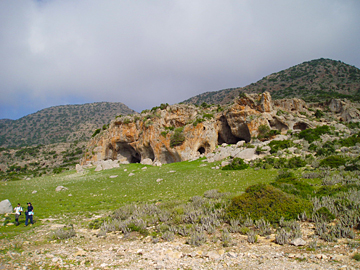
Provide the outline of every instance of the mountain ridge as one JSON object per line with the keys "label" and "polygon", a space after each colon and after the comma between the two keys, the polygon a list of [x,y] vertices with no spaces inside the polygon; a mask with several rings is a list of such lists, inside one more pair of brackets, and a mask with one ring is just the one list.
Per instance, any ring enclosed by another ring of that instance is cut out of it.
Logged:
{"label": "mountain ridge", "polygon": [[118,115],[125,115],[134,113],[136,112],[124,104],[119,102],[97,102],[93,103],[54,106],[43,109],[15,120],[7,119],[0,119],[0,146],[5,147],[15,147],[29,145],[49,144],[61,142],[65,142],[84,141],[89,139],[96,128],[100,128],[104,125],[108,124],[109,120]]}
{"label": "mountain ridge", "polygon": [[331,98],[347,98],[354,101],[360,101],[360,69],[337,60],[320,58],[302,63],[281,71],[269,74],[256,82],[243,87],[229,88],[221,90],[206,92],[184,100],[183,103],[188,103],[200,105],[204,102],[210,104],[224,104],[232,102],[233,98],[237,96],[241,93],[261,93],[267,91],[271,93],[273,99],[294,98],[294,97],[303,99],[308,102],[317,102],[320,100],[325,100]]}

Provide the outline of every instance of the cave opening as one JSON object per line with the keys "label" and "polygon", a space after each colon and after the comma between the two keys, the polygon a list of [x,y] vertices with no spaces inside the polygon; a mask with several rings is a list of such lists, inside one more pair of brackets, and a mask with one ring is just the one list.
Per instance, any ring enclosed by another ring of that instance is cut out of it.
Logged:
{"label": "cave opening", "polygon": [[152,145],[148,145],[144,147],[142,152],[142,156],[144,159],[147,158],[151,159],[153,162],[155,159],[155,157],[153,149],[151,146]]}
{"label": "cave opening", "polygon": [[140,163],[141,159],[141,154],[137,151],[135,150],[133,146],[126,142],[119,142],[115,145],[117,145],[117,159],[120,160],[125,160],[125,159],[130,163]]}
{"label": "cave opening", "polygon": [[204,154],[205,152],[205,148],[204,147],[200,147],[198,150],[198,151],[200,154]]}
{"label": "cave opening", "polygon": [[251,139],[250,133],[246,125],[245,125],[240,128],[243,134],[243,136],[239,137],[233,134],[225,116],[221,116],[220,119],[220,127],[218,133],[218,145],[220,145],[224,143],[231,144],[235,144],[240,141],[244,141],[249,142]]}
{"label": "cave opening", "polygon": [[294,131],[295,130],[304,130],[308,128],[308,125],[306,123],[302,122],[299,122],[297,123],[293,126]]}

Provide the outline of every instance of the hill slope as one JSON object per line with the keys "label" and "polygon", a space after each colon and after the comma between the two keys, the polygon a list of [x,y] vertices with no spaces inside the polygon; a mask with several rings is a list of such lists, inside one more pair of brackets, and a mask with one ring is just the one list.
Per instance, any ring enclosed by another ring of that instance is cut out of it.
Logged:
{"label": "hill slope", "polygon": [[316,60],[308,61],[287,69],[267,76],[256,82],[244,87],[226,89],[218,91],[204,93],[185,100],[184,103],[198,104],[199,105],[205,102],[209,104],[224,104],[232,101],[234,97],[238,96],[240,92],[249,93],[260,93],[266,91],[271,93],[273,99],[292,98],[296,97],[304,99],[306,101],[318,101],[327,99],[332,97],[339,98],[347,98],[353,100],[360,100],[360,69],[342,62],[328,59],[321,58]]}
{"label": "hill slope", "polygon": [[80,141],[88,140],[96,129],[101,127],[106,124],[117,115],[123,114],[131,114],[135,112],[131,109],[122,103],[108,102],[93,103],[78,105],[70,105],[56,106],[44,109],[16,120],[0,119],[0,146],[6,147],[13,146],[19,146],[39,144],[45,144]]}

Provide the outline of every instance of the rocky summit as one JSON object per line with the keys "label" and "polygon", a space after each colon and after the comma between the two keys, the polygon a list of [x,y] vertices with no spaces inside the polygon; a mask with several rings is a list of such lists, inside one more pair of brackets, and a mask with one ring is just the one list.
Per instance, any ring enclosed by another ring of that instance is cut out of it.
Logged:
{"label": "rocky summit", "polygon": [[219,145],[228,144],[235,144],[242,141],[246,143],[257,137],[264,128],[273,131],[272,134],[285,134],[290,131],[299,131],[320,125],[329,124],[328,120],[316,121],[307,116],[313,116],[315,112],[327,110],[333,113],[334,119],[349,122],[360,120],[360,112],[350,102],[333,99],[327,102],[314,104],[309,104],[300,99],[282,99],[273,101],[269,92],[258,94],[242,94],[231,104],[224,107],[204,104],[200,106],[180,104],[170,106],[166,104],[131,116],[120,117],[112,121],[108,129],[101,132],[91,139],[84,157],[81,161],[82,165],[91,164],[97,164],[105,160],[114,160],[123,164],[132,163],[138,163],[158,165],[194,159],[211,154]]}

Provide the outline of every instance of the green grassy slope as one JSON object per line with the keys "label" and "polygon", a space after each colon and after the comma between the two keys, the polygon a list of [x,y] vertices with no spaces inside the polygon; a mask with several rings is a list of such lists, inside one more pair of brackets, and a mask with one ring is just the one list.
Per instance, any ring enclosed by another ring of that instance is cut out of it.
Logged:
{"label": "green grassy slope", "polygon": [[[241,171],[226,171],[210,169],[215,164],[209,164],[203,167],[198,167],[204,163],[199,160],[191,162],[184,162],[168,164],[161,167],[148,166],[146,170],[142,169],[144,165],[138,164],[122,165],[118,168],[97,172],[91,169],[84,175],[79,175],[75,171],[71,171],[53,176],[47,176],[26,180],[5,182],[0,183],[0,200],[9,199],[14,207],[19,201],[24,208],[27,201],[31,201],[35,210],[35,218],[38,222],[40,219],[62,215],[79,215],[114,210],[127,203],[134,202],[149,202],[178,200],[183,201],[197,195],[202,196],[206,190],[217,189],[223,192],[229,192],[236,194],[243,192],[248,186],[258,183],[268,183],[275,180],[276,170],[257,170],[249,169]],[[69,189],[56,193],[56,187],[61,185]],[[14,230],[12,225],[8,228],[0,226],[0,231]],[[110,178],[111,175],[119,175],[115,178]],[[132,172],[135,176],[128,176]],[[32,194],[35,189],[38,193]],[[162,181],[156,182],[161,177]]]}

